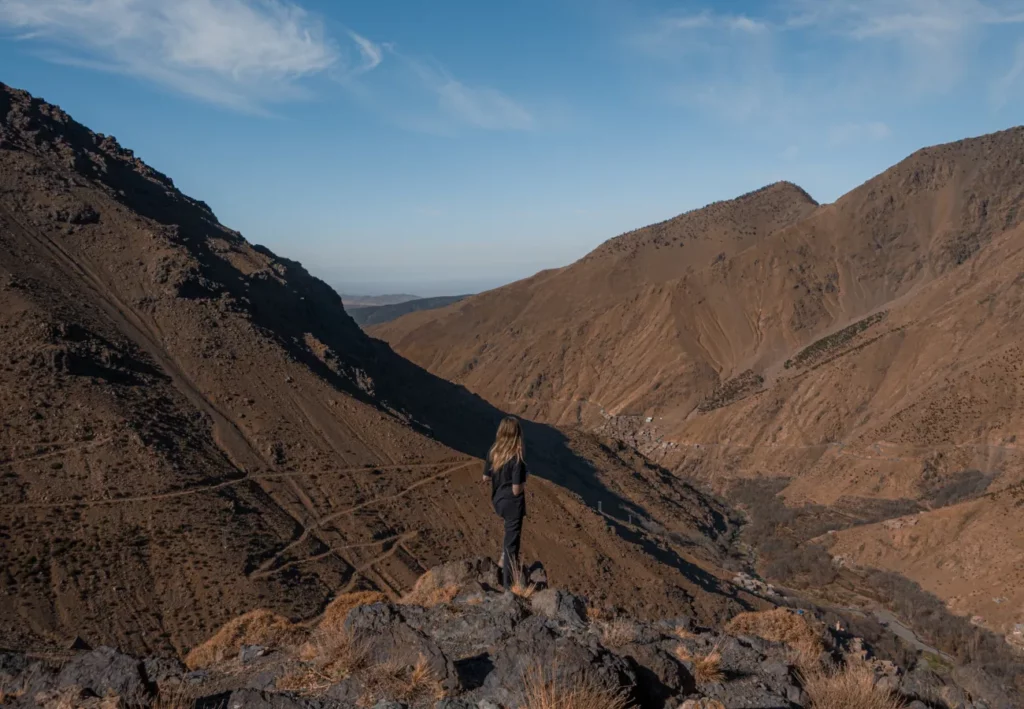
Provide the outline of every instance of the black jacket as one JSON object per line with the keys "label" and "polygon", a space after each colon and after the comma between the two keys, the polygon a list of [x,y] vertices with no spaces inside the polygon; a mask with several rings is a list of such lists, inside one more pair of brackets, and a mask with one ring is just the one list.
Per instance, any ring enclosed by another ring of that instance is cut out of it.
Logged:
{"label": "black jacket", "polygon": [[[496,505],[500,500],[516,498],[512,489],[512,485],[524,485],[528,472],[525,462],[514,458],[505,463],[499,470],[493,470],[489,461],[485,462],[484,475],[490,477],[492,486],[492,500]],[[518,497],[522,497],[523,493]]]}

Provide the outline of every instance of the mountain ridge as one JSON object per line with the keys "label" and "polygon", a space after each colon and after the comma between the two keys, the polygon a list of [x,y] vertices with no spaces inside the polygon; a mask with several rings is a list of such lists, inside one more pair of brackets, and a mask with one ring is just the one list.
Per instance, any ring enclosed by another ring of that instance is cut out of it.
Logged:
{"label": "mountain ridge", "polygon": [[[795,186],[775,188],[792,199],[772,203],[772,189],[755,192],[753,211],[727,201],[610,240],[567,268],[473,297],[438,311],[410,315],[369,330],[420,365],[516,413],[541,421],[596,431],[630,443],[681,478],[724,493],[760,478],[784,482],[779,494],[789,505],[820,505],[846,513],[859,527],[836,531],[845,558],[907,573],[958,609],[1005,633],[1023,621],[1013,603],[992,604],[990,598],[1016,598],[1017,558],[988,554],[970,575],[949,569],[927,574],[928,549],[905,551],[858,557],[860,534],[871,534],[875,550],[892,538],[876,517],[880,506],[911,510],[926,521],[930,496],[980,475],[993,495],[1012,488],[1024,477],[1024,457],[1015,441],[1024,424],[1024,384],[1016,361],[1024,311],[1019,275],[1024,268],[1024,127],[993,134],[920,150],[830,204],[810,206]],[[976,531],[1024,539],[1024,529],[994,506],[971,507],[970,499],[955,501],[945,514],[973,519]],[[950,588],[952,572],[957,588],[981,587],[969,600]]]}

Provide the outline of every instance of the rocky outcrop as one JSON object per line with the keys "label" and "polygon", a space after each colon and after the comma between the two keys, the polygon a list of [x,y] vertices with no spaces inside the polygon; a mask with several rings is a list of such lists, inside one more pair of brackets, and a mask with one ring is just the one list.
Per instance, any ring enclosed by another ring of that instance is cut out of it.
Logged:
{"label": "rocky outcrop", "polygon": [[[863,642],[830,632],[807,616],[794,614],[793,623],[807,623],[807,633],[820,632],[822,658],[804,656],[799,670],[796,648],[757,637],[757,614],[747,614],[740,636],[699,627],[688,617],[648,623],[588,610],[587,600],[559,589],[525,592],[523,597],[494,589],[495,566],[487,559],[439,566],[424,577],[423,587],[460,589],[432,605],[378,602],[353,607],[331,637],[323,627],[308,629],[315,640],[298,647],[243,645],[243,650],[208,668],[190,673],[176,659],[135,659],[106,646],[52,662],[0,653],[0,688],[7,692],[0,704],[27,707],[165,707],[170,696],[178,708],[351,709],[357,706],[384,709],[517,709],[535,704],[538,686],[553,692],[586,689],[587,697],[620,698],[641,709],[765,709],[811,707],[814,702],[801,681],[810,663],[855,662],[872,674],[877,690],[929,708],[997,709],[974,699],[953,681],[921,666],[902,670],[889,662],[866,660]],[[778,627],[783,609],[763,614],[765,630]],[[590,707],[577,702],[566,709]]]}

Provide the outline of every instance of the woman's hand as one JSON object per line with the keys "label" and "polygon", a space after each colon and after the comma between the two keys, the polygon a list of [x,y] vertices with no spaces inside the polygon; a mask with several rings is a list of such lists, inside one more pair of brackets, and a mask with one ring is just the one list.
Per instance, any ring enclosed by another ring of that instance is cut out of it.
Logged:
{"label": "woman's hand", "polygon": [[523,491],[523,486],[518,484],[512,484],[512,491],[514,496],[521,496]]}

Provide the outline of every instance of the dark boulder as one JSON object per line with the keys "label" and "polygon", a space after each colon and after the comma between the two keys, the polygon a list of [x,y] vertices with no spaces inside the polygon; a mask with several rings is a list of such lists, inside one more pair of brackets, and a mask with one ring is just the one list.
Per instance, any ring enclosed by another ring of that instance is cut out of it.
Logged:
{"label": "dark boulder", "polygon": [[357,641],[366,643],[372,662],[392,662],[412,668],[422,661],[445,690],[453,691],[459,688],[458,674],[453,663],[434,641],[408,624],[397,609],[385,602],[354,608],[347,617],[344,626],[346,632]]}
{"label": "dark boulder", "polygon": [[111,647],[101,647],[82,655],[78,656],[63,667],[57,677],[58,688],[77,687],[89,690],[100,696],[112,694],[121,697],[126,704],[141,704],[151,692],[145,680],[143,665],[139,660],[123,654]]}
{"label": "dark boulder", "polygon": [[626,660],[606,650],[595,642],[587,645],[572,637],[564,636],[549,626],[546,619],[536,616],[523,621],[506,644],[493,654],[494,669],[484,682],[483,693],[506,706],[517,706],[522,703],[522,689],[524,681],[532,673],[543,672],[546,681],[571,684],[585,679],[611,691],[624,690],[632,694],[637,681],[636,673]]}
{"label": "dark boulder", "polygon": [[695,689],[695,684],[691,675],[681,663],[666,650],[653,644],[634,644],[617,649],[616,652],[632,661],[638,679],[636,694],[641,706],[656,708],[675,705],[668,703],[671,698],[692,693]]}
{"label": "dark boulder", "polygon": [[564,591],[553,589],[548,589],[535,593],[531,598],[531,606],[534,613],[540,614],[554,620],[575,626],[582,626],[586,624],[587,618],[585,602],[579,597]]}

